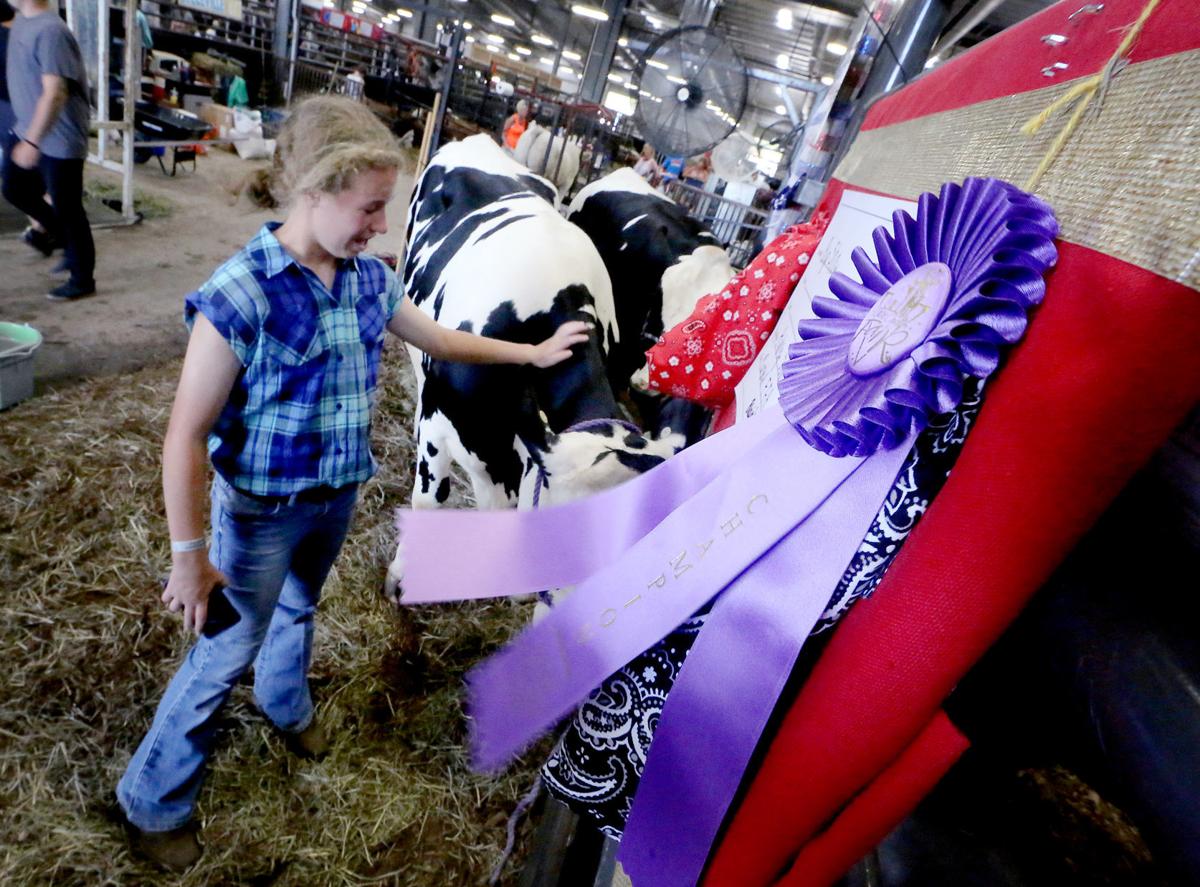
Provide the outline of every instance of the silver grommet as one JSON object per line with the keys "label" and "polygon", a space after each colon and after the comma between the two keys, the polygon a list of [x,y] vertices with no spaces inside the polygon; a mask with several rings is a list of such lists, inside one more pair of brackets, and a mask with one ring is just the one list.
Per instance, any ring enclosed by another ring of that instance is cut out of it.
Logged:
{"label": "silver grommet", "polygon": [[1068,16],[1068,21],[1074,21],[1076,17],[1085,14],[1099,14],[1104,8],[1104,3],[1087,3]]}

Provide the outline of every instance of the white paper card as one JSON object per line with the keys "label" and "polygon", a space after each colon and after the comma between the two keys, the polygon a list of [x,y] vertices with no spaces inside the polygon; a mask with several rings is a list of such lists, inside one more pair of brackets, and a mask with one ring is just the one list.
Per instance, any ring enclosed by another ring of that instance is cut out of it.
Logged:
{"label": "white paper card", "polygon": [[893,211],[904,210],[915,216],[917,204],[912,201],[867,194],[848,190],[844,194],[826,232],[783,311],[775,328],[745,375],[735,388],[736,405],[738,420],[754,415],[764,403],[773,402],[776,397],[777,382],[790,345],[799,339],[797,327],[800,320],[814,317],[811,306],[814,296],[829,296],[828,281],[834,272],[841,272],[858,279],[850,257],[854,246],[861,246],[874,260],[876,253],[870,233],[882,223],[890,228]]}

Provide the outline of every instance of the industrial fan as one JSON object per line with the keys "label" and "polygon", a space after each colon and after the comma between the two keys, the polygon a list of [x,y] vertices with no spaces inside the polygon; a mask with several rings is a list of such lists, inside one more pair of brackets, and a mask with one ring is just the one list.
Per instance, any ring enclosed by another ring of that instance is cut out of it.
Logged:
{"label": "industrial fan", "polygon": [[640,132],[659,152],[676,156],[688,156],[702,153],[716,146],[735,130],[746,106],[749,84],[745,65],[734,49],[715,32],[701,26],[685,26],[666,33],[650,43],[640,60],[636,72],[638,100],[634,115]]}

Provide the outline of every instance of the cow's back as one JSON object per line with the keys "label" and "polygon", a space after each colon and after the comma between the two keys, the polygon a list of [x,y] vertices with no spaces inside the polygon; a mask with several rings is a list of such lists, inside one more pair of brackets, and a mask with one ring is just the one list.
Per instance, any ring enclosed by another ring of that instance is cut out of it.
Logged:
{"label": "cow's back", "polygon": [[475,475],[486,474],[489,482],[511,500],[520,484],[521,464],[515,453],[517,441],[536,448],[545,440],[545,414],[552,430],[559,431],[578,420],[612,412],[613,398],[604,375],[604,356],[617,337],[611,285],[603,262],[588,237],[561,217],[547,198],[548,187],[484,137],[486,144],[471,139],[444,147],[435,157],[418,182],[409,217],[409,250],[404,269],[405,289],[417,307],[441,325],[491,337],[532,344],[541,342],[566,320],[583,319],[594,323],[593,338],[567,361],[549,370],[531,372],[528,367],[450,364],[413,351],[420,390],[419,426],[448,438],[455,457]]}
{"label": "cow's back", "polygon": [[617,387],[627,383],[631,374],[645,364],[644,353],[662,333],[663,275],[667,270],[703,246],[720,246],[715,237],[687,214],[684,209],[649,186],[641,177],[626,167],[585,186],[570,204],[569,220],[581,228],[594,243],[610,275],[622,343],[610,360],[610,376]]}

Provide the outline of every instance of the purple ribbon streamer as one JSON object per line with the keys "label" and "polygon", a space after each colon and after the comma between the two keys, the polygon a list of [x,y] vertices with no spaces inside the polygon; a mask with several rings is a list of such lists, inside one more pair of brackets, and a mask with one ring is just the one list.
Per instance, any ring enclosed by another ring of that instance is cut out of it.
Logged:
{"label": "purple ribbon streamer", "polygon": [[[603,679],[679,625],[817,509],[861,464],[860,459],[833,459],[810,448],[774,410],[775,428],[757,444],[629,549],[625,556],[588,577],[550,614],[467,675],[473,761],[480,770],[497,769],[578,705]],[[866,512],[868,526],[887,490],[886,485]]]}
{"label": "purple ribbon streamer", "polygon": [[627,483],[571,503],[534,511],[399,510],[397,515],[404,564],[403,597],[404,604],[438,603],[528,593],[573,584],[611,564],[696,491],[706,485],[778,425],[782,415],[776,407],[703,440]]}
{"label": "purple ribbon streamer", "polygon": [[799,653],[828,602],[829,594],[853,557],[907,457],[907,448],[898,448],[869,458],[810,516],[743,573],[721,594],[688,656],[662,710],[618,855],[633,883],[669,887],[689,887],[699,882],[708,853],[767,723],[788,680]]}

